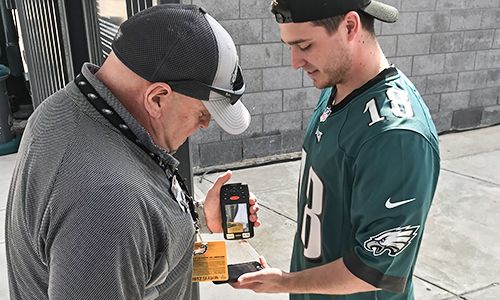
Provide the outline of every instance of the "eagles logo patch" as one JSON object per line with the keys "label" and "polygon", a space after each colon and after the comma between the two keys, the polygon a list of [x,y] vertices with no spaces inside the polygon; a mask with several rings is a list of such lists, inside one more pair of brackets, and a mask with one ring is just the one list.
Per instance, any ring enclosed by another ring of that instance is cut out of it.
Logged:
{"label": "eagles logo patch", "polygon": [[364,247],[367,251],[372,252],[374,256],[381,256],[386,250],[388,255],[393,257],[397,255],[403,251],[411,242],[414,237],[415,237],[420,226],[418,225],[414,226],[408,225],[409,226],[399,227],[387,230],[375,236],[370,237],[369,239],[364,242]]}

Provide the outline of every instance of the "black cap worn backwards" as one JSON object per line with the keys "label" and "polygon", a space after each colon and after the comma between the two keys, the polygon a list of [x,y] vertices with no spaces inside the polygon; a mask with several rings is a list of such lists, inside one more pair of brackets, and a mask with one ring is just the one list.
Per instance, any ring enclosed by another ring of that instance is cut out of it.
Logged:
{"label": "black cap worn backwards", "polygon": [[399,11],[394,7],[377,1],[365,0],[288,0],[286,4],[287,8],[283,9],[278,8],[278,10],[275,14],[276,21],[279,23],[296,23],[313,21],[344,14],[350,11],[360,10],[383,22],[392,23],[396,22],[399,17]]}

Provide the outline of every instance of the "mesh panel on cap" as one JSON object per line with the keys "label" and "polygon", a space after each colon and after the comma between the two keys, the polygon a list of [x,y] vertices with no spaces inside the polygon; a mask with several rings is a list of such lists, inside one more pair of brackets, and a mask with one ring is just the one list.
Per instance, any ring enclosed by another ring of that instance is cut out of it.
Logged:
{"label": "mesh panel on cap", "polygon": [[218,63],[218,56],[217,43],[210,27],[203,14],[196,6],[190,5],[158,5],[138,13],[122,24],[120,28],[121,33],[117,37],[113,43],[113,50],[122,62],[133,71],[150,82],[166,82],[170,80],[183,80],[194,79],[209,84],[213,81]]}
{"label": "mesh panel on cap", "polygon": [[384,22],[393,23],[397,21],[399,17],[399,12],[396,8],[378,1],[371,1],[371,3],[366,7],[362,10],[364,11],[375,18],[379,20]]}

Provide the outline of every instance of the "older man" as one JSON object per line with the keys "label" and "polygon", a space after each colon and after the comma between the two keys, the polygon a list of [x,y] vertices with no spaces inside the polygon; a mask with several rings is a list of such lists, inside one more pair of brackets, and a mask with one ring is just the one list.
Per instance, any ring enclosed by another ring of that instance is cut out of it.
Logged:
{"label": "older man", "polygon": [[[6,242],[11,299],[190,299],[193,246],[197,221],[193,200],[189,196],[177,171],[178,162],[171,154],[199,128],[206,128],[213,117],[223,129],[232,134],[242,133],[250,123],[248,110],[238,100],[245,90],[235,46],[229,34],[206,12],[194,5],[160,5],[140,12],[122,24],[112,46],[113,50],[101,68],[86,63],[76,79],[44,101],[29,120],[19,152],[8,200]],[[222,185],[230,179],[231,173],[227,172],[219,177],[206,196],[204,211],[209,231],[221,232],[219,193]],[[252,197],[251,220],[258,227],[256,200]]]}

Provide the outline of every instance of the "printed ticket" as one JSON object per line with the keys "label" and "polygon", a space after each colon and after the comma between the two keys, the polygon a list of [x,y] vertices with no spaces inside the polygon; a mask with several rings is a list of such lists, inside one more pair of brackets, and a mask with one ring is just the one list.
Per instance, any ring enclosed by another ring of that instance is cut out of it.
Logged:
{"label": "printed ticket", "polygon": [[224,241],[215,241],[213,242],[195,242],[193,254],[193,271],[192,280],[193,282],[214,281],[224,281],[228,279],[227,259],[226,250],[226,246]]}

